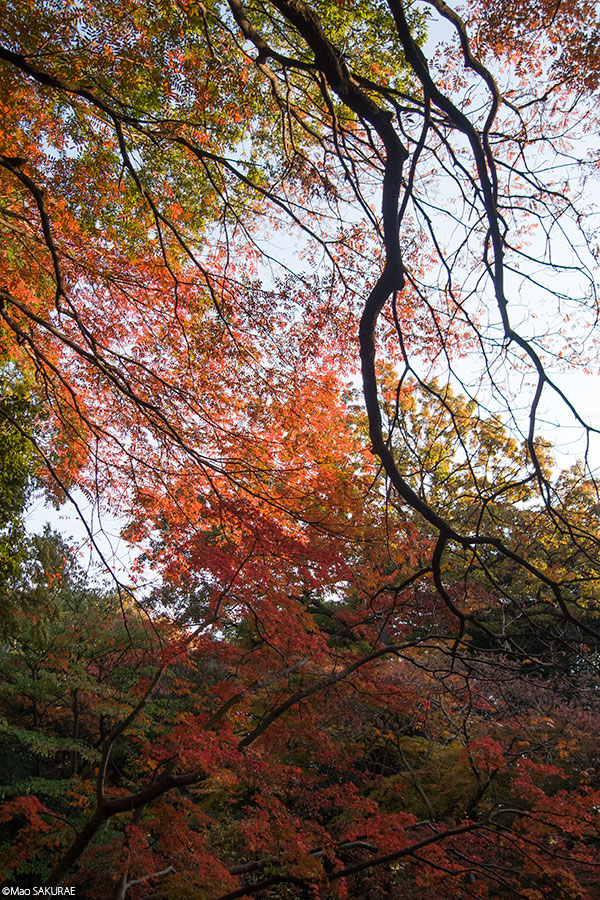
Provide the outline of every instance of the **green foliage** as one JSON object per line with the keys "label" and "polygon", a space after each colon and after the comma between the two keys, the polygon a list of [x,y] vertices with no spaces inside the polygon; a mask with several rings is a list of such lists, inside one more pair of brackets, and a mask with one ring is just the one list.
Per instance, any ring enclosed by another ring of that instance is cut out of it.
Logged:
{"label": "green foliage", "polygon": [[33,445],[29,437],[39,418],[39,405],[31,398],[29,382],[12,364],[6,363],[0,367],[0,590],[1,630],[6,628],[10,621],[11,611],[11,592],[19,578],[26,545],[24,518],[25,509],[35,486],[35,479],[38,463]]}
{"label": "green foliage", "polygon": [[[23,546],[20,576],[12,587],[13,616],[11,632],[0,649],[0,794],[4,802],[32,796],[60,818],[71,817],[74,823],[79,822],[90,788],[90,779],[100,759],[100,746],[116,721],[129,712],[137,686],[145,676],[145,652],[151,640],[135,614],[130,599],[123,598],[127,613],[118,597],[96,587],[61,537],[47,527],[43,535],[32,536]],[[49,862],[41,852],[34,868],[31,859],[13,861],[15,877],[47,875]],[[9,820],[0,826],[0,858],[11,858],[10,847],[17,839],[19,820]],[[128,769],[134,765],[135,753],[131,748],[115,752],[113,780],[126,782]]]}

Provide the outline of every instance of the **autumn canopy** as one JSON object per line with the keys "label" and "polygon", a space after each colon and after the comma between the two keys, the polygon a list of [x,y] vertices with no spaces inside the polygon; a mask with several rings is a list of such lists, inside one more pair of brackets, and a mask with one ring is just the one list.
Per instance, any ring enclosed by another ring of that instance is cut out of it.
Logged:
{"label": "autumn canopy", "polygon": [[[591,399],[598,370],[598,218],[600,25],[597,4],[586,0],[469,0],[454,9],[441,0],[205,0],[3,0],[0,11],[0,873],[7,888],[73,886],[81,900],[235,900],[506,898],[588,900],[600,897],[600,561],[597,424]],[[51,530],[32,536],[26,511],[41,498],[79,511],[88,540],[87,557]],[[131,549],[129,573],[115,566],[95,526],[105,513],[115,517]]]}

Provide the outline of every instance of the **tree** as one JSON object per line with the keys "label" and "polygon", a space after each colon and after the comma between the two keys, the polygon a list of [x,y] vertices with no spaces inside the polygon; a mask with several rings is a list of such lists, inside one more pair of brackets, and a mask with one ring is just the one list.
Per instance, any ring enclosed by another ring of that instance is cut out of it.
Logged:
{"label": "tree", "polygon": [[[595,433],[563,391],[554,368],[594,366],[596,247],[586,219],[585,180],[595,172],[595,8],[584,2],[527,5],[522,11],[473,2],[464,17],[438,0],[421,9],[395,0],[340,4],[283,0],[247,4],[47,4],[34,14],[6,4],[2,46],[2,317],[13,360],[33,367],[44,398],[51,442],[37,444],[59,492],[75,485],[119,509],[165,583],[152,600],[160,662],[100,740],[95,797],[56,857],[53,884],[107,851],[103,836],[129,817],[130,840],[116,891],[151,892],[155,872],[182,891],[240,896],[288,884],[291,890],[410,891],[463,895],[590,896],[597,837],[596,768],[588,738],[597,708],[590,680],[597,667],[597,492],[587,448],[580,466],[559,475],[539,426],[549,394],[590,442]],[[112,784],[108,769],[118,748],[131,743],[171,671],[191,655],[200,659],[198,701],[148,739],[126,786]],[[435,55],[424,50],[428,7],[435,9],[443,42]],[[366,420],[353,409],[352,382],[360,367]],[[169,822],[186,820],[194,822],[175,849]],[[194,882],[184,844],[208,863]],[[227,795],[231,819],[205,808]],[[159,625],[159,614],[177,614],[179,624]],[[46,828],[38,808],[32,831]]]}
{"label": "tree", "polygon": [[[152,625],[131,604],[90,589],[72,554],[55,535],[36,539],[23,591],[36,594],[36,603],[19,604],[30,611],[2,655],[5,774],[5,863],[17,885],[35,885],[50,869],[59,847],[72,851],[74,832],[95,824],[95,840],[85,851],[80,842],[76,868],[68,876],[86,896],[125,896],[136,889],[227,896],[290,883],[319,885],[324,896],[334,896],[343,876],[351,896],[393,896],[417,889],[426,898],[473,883],[525,895],[533,889],[570,896],[575,879],[584,887],[595,867],[598,791],[594,786],[597,697],[568,636],[555,635],[555,650],[571,646],[570,668],[547,665],[553,655],[542,650],[531,660],[527,624],[507,625],[510,644],[500,648],[471,635],[456,651],[436,608],[434,586],[426,571],[420,581],[387,570],[387,586],[364,602],[365,584],[350,581],[334,600],[306,590],[298,605],[305,611],[303,626],[274,627],[267,597],[273,586],[251,584],[254,617],[221,618],[222,634],[190,635],[157,618]],[[91,818],[99,756],[105,805]],[[489,616],[498,608],[489,592],[478,597]],[[367,568],[374,558],[371,540],[364,543]],[[534,634],[541,643],[551,629],[538,626]],[[432,459],[443,449],[431,442]]]}
{"label": "tree", "polygon": [[0,600],[2,607],[2,631],[11,625],[14,607],[9,598],[10,591],[18,580],[23,559],[19,551],[25,544],[24,511],[34,487],[36,474],[39,464],[31,444],[27,439],[28,431],[39,416],[39,408],[28,392],[27,380],[10,363],[0,368],[0,455],[2,459],[0,478]]}

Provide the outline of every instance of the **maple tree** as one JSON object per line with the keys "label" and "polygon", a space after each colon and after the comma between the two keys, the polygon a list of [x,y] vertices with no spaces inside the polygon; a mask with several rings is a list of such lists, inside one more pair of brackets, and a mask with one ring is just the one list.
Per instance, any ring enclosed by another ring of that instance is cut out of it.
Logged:
{"label": "maple tree", "polygon": [[[31,394],[14,409],[3,399],[1,437],[23,463],[34,448],[46,492],[78,504],[75,488],[122,516],[124,532],[161,583],[145,598],[115,576],[111,591],[90,587],[67,547],[49,533],[26,546],[9,591],[16,614],[2,656],[3,756],[10,761],[0,822],[3,866],[13,883],[74,883],[88,897],[440,897],[593,897],[598,865],[600,786],[594,743],[598,641],[598,498],[589,449],[596,433],[563,390],[558,366],[592,370],[596,362],[596,256],[585,190],[595,176],[597,9],[589,3],[470,4],[460,15],[440,0],[406,6],[400,0],[128,3],[3,3],[0,49],[1,352]],[[549,395],[584,436],[582,462],[560,472],[542,428]],[[12,507],[18,522],[31,476],[23,464]],[[442,35],[436,51],[425,51],[427,31]]]}

